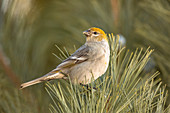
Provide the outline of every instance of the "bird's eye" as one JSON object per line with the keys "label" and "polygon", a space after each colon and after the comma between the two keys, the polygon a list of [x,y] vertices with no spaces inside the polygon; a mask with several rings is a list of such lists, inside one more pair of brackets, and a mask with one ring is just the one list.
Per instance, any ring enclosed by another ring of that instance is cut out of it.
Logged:
{"label": "bird's eye", "polygon": [[99,34],[97,33],[99,32],[94,32],[95,35]]}

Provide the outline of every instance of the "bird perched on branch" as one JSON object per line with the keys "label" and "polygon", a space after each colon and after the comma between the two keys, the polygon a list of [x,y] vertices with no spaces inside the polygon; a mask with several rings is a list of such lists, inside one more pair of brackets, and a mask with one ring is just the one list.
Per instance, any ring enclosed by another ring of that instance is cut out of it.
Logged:
{"label": "bird perched on branch", "polygon": [[67,79],[68,77],[69,76],[72,83],[75,84],[73,83],[87,84],[91,82],[91,81],[96,79],[106,72],[109,62],[110,51],[108,41],[107,36],[104,31],[98,28],[93,27],[83,32],[83,33],[86,37],[86,41],[84,45],[83,45],[70,56],[66,59],[53,70],[45,75],[41,77],[31,81],[21,84],[21,89],[38,83],[55,79]]}

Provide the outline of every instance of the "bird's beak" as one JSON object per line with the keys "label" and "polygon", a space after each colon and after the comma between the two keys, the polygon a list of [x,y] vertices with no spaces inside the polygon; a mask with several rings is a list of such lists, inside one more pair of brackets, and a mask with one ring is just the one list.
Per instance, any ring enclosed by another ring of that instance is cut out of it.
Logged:
{"label": "bird's beak", "polygon": [[90,32],[87,30],[82,33],[87,37],[91,36],[90,35]]}

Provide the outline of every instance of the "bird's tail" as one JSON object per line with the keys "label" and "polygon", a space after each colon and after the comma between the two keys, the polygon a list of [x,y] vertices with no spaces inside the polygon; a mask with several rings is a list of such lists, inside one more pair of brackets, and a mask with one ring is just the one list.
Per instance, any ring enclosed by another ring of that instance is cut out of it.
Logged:
{"label": "bird's tail", "polygon": [[49,80],[62,78],[64,75],[58,72],[56,73],[51,72],[41,77],[28,82],[21,84],[20,89],[22,89],[32,85],[40,83],[44,81],[49,81]]}
{"label": "bird's tail", "polygon": [[41,78],[40,76],[40,78],[35,79],[25,83],[21,84],[20,89],[22,89],[32,85],[40,83],[44,81],[42,76]]}

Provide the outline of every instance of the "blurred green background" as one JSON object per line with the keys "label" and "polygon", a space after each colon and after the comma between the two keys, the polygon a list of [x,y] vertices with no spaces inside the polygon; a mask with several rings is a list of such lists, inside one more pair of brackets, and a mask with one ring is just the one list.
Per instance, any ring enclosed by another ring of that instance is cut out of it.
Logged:
{"label": "blurred green background", "polygon": [[[61,61],[51,54],[54,53],[60,57],[60,51],[54,46],[57,45],[63,50],[66,48],[69,53],[73,53],[75,51],[75,47],[78,48],[86,41],[82,33],[83,31],[95,26],[103,29],[107,33],[121,34],[126,40],[126,48],[133,50],[138,47],[147,48],[149,45],[155,52],[152,54],[151,59],[145,71],[150,72],[157,69],[161,74],[158,76],[162,78],[163,84],[167,84],[167,88],[170,92],[170,0],[80,0],[25,0],[1,0],[0,4],[0,74],[0,112],[5,113],[35,112],[39,112],[44,113],[49,112],[48,107],[51,102],[51,100],[44,88],[45,86],[43,83],[35,86],[30,87],[22,91],[19,90],[20,83],[39,77],[45,74],[56,67]],[[170,98],[166,101],[170,103]]]}

